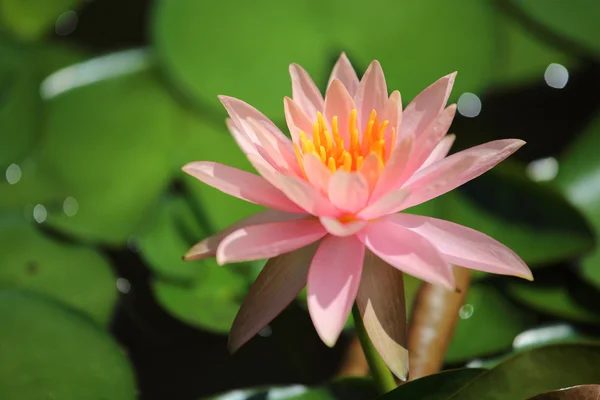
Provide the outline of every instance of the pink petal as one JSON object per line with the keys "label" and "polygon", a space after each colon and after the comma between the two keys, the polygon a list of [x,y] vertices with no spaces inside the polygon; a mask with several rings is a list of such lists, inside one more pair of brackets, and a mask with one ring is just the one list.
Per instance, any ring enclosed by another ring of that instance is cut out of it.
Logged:
{"label": "pink petal", "polygon": [[369,192],[372,194],[380,178],[382,170],[378,156],[374,153],[372,153],[366,157],[361,167],[358,172],[365,178],[369,185]]}
{"label": "pink petal", "polygon": [[303,210],[287,198],[283,193],[268,182],[263,178],[254,174],[218,163],[205,161],[207,162],[193,162],[188,164],[183,167],[183,171],[205,183],[225,193],[253,203],[280,210],[295,213],[303,213]]}
{"label": "pink petal", "polygon": [[231,353],[236,351],[269,323],[293,301],[306,284],[309,266],[318,245],[314,244],[273,258],[268,261],[252,285],[233,323],[229,335],[228,348]]}
{"label": "pink petal", "polygon": [[358,113],[358,119],[360,123],[360,132],[364,132],[370,115],[373,110],[378,112],[383,109],[388,97],[387,87],[383,71],[379,62],[375,60],[369,66],[361,80],[354,99]]}
{"label": "pink petal", "polygon": [[278,187],[288,198],[310,214],[317,216],[322,216],[337,217],[342,213],[338,209],[313,186],[301,179],[294,176],[284,176],[282,175],[278,177]]}
{"label": "pink petal", "polygon": [[477,177],[495,166],[520,148],[526,142],[516,139],[506,139],[489,142],[454,154],[416,173],[404,186],[412,192],[411,196],[403,207],[406,208],[414,206],[439,196]]}
{"label": "pink petal", "polygon": [[440,79],[421,92],[405,109],[403,114],[403,118],[398,137],[402,137],[408,134],[412,134],[418,137],[433,121],[444,108],[452,89],[456,75],[456,71]]}
{"label": "pink petal", "polygon": [[257,150],[254,144],[248,135],[239,130],[230,118],[226,118],[226,124],[235,141],[245,154],[258,154]]}
{"label": "pink petal", "polygon": [[354,101],[341,81],[337,80],[334,80],[327,90],[324,107],[324,116],[329,125],[334,117],[337,117],[338,129],[340,136],[344,141],[346,147],[348,148],[350,143],[349,124],[351,111],[355,108]]}
{"label": "pink petal", "polygon": [[425,168],[445,158],[449,152],[455,140],[456,135],[452,134],[448,134],[442,139],[431,153],[427,159],[419,169],[420,170]]}
{"label": "pink petal", "polygon": [[424,237],[432,243],[449,263],[464,267],[498,274],[513,275],[532,280],[532,273],[519,256],[510,249],[494,239],[476,230],[447,221],[429,217],[407,214],[396,214],[389,217],[389,221],[409,229]]}
{"label": "pink petal", "polygon": [[345,223],[340,222],[337,218],[324,217],[320,217],[320,221],[328,232],[332,235],[342,237],[350,236],[355,234],[366,226],[367,221],[361,220],[357,220]]}
{"label": "pink petal", "polygon": [[384,133],[384,137],[387,146],[386,149],[387,154],[394,150],[391,149],[392,133],[392,129],[393,127],[398,134],[402,120],[402,105],[401,96],[399,91],[394,91],[387,100],[380,116],[380,121],[389,121],[388,127]]}
{"label": "pink petal", "polygon": [[[238,129],[242,131],[247,131],[247,126],[245,122],[248,118],[255,119],[269,131],[273,135],[283,142],[288,142],[291,148],[291,142],[279,129],[274,123],[258,110],[241,100],[232,97],[220,95],[219,99],[227,110],[233,122]],[[248,136],[252,134],[248,132],[245,132]]]}
{"label": "pink petal", "polygon": [[322,112],[324,107],[323,97],[307,72],[303,68],[296,64],[291,64],[289,70],[292,82],[292,98],[308,116],[316,116],[317,112]]}
{"label": "pink petal", "polygon": [[272,222],[287,221],[305,218],[308,216],[304,214],[298,214],[286,213],[275,210],[266,210],[266,211],[250,216],[219,232],[203,240],[192,247],[183,257],[185,261],[199,260],[216,256],[217,249],[223,239],[231,233],[235,231],[248,226],[268,223]]}
{"label": "pink petal", "polygon": [[322,242],[317,250],[309,270],[307,288],[308,295],[307,300],[309,312],[314,325],[321,339],[326,345],[333,347],[339,336],[347,319],[358,290],[362,270],[365,247],[355,236],[345,237],[328,236]]}
{"label": "pink petal", "polygon": [[322,163],[320,158],[311,153],[303,155],[303,163],[306,176],[311,185],[318,189],[323,194],[327,195],[330,181],[332,175],[330,170]]}
{"label": "pink petal", "polygon": [[384,361],[393,373],[402,380],[406,380],[408,372],[407,325],[403,275],[401,271],[389,265],[369,251],[365,255],[365,259],[361,282],[356,300],[357,306],[361,314],[364,326],[372,343]]}
{"label": "pink petal", "polygon": [[357,212],[366,205],[369,197],[369,187],[368,183],[362,175],[357,173],[350,173],[339,169],[332,177],[329,184],[329,198],[332,204],[341,210],[351,213]]}
{"label": "pink petal", "polygon": [[395,223],[387,217],[370,223],[364,230],[360,231],[357,235],[370,250],[386,262],[406,273],[428,282],[454,289],[454,277],[449,263],[445,261],[436,248],[426,239],[420,235]]}
{"label": "pink petal", "polygon": [[336,78],[341,81],[351,96],[354,96],[358,88],[359,84],[359,80],[355,71],[345,53],[342,53],[338,59],[332,71],[327,87],[329,87]]}
{"label": "pink petal", "polygon": [[401,187],[403,182],[402,177],[406,167],[410,159],[414,144],[414,136],[410,135],[406,135],[398,144],[393,151],[380,176],[370,201],[371,203],[378,199],[385,194],[398,189]]}
{"label": "pink petal", "polygon": [[381,216],[393,213],[398,209],[403,209],[403,206],[409,197],[410,191],[403,189],[399,189],[388,193],[375,201],[358,213],[357,217],[363,219],[368,220],[375,219]]}
{"label": "pink petal", "polygon": [[[286,121],[294,143],[299,143],[300,131],[302,131],[306,134],[308,138],[312,138],[312,128],[313,124],[310,119],[300,107],[298,104],[288,97],[284,97],[284,106]],[[316,113],[311,117],[316,119]]]}
{"label": "pink petal", "polygon": [[249,226],[236,230],[223,239],[217,250],[216,258],[219,265],[235,262],[255,260],[275,257],[308,245],[315,242],[326,235],[326,231],[317,219],[301,219],[297,220],[276,222]]}
{"label": "pink petal", "polygon": [[416,139],[413,152],[405,172],[405,179],[410,178],[406,174],[411,174],[418,170],[440,142],[446,134],[452,123],[456,110],[456,105],[454,104],[447,108],[435,118],[435,119],[417,139]]}
{"label": "pink petal", "polygon": [[264,155],[266,160],[271,161],[273,167],[281,173],[285,173],[295,175],[299,175],[301,172],[298,163],[291,147],[289,146],[290,142],[287,138],[283,141],[278,137],[270,134],[266,128],[257,121],[250,117],[247,122],[254,133],[260,144],[259,150],[259,154]]}

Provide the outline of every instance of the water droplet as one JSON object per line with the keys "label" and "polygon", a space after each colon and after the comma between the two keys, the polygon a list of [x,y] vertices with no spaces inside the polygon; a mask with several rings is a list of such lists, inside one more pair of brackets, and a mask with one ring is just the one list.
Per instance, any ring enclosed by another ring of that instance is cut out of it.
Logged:
{"label": "water droplet", "polygon": [[527,176],[534,181],[538,182],[545,181],[549,181],[554,179],[557,175],[559,170],[559,166],[558,162],[555,158],[551,157],[535,160],[531,162],[527,165],[526,172]]}
{"label": "water droplet", "polygon": [[270,337],[272,334],[272,328],[268,325],[267,325],[258,332],[258,336],[259,335],[262,337]]}
{"label": "water droplet", "polygon": [[131,285],[129,281],[127,279],[123,278],[118,278],[116,282],[117,289],[122,293],[125,294],[129,293],[131,289]]}
{"label": "water droplet", "polygon": [[479,115],[481,111],[482,107],[482,103],[478,96],[472,93],[466,92],[459,97],[457,104],[457,109],[460,114],[466,117],[473,118]]}
{"label": "water droplet", "polygon": [[76,28],[78,23],[78,17],[75,11],[70,10],[65,12],[58,16],[55,25],[55,31],[57,35],[64,36],[71,34]]}
{"label": "water droplet", "polygon": [[569,77],[568,70],[564,66],[560,64],[552,63],[547,68],[544,74],[544,78],[547,84],[551,87],[557,89],[561,89],[565,87],[568,81]]}
{"label": "water droplet", "polygon": [[474,306],[470,304],[466,304],[462,306],[459,311],[459,317],[464,320],[470,318],[473,314],[474,310]]}
{"label": "water droplet", "polygon": [[33,216],[36,221],[36,222],[41,223],[45,221],[47,217],[47,212],[46,208],[42,205],[38,204],[34,207],[33,212]]}
{"label": "water droplet", "polygon": [[21,179],[22,173],[21,169],[18,165],[13,163],[7,168],[6,173],[6,178],[9,184],[15,184]]}
{"label": "water droplet", "polygon": [[76,199],[72,197],[69,196],[64,200],[63,205],[63,210],[66,215],[70,217],[74,216],[77,212],[79,207],[79,205]]}

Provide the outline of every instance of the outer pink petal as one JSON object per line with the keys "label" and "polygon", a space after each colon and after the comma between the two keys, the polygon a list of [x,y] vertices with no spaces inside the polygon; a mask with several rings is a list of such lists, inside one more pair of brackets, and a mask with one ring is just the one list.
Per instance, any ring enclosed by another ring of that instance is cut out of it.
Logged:
{"label": "outer pink petal", "polygon": [[362,317],[363,323],[371,341],[384,361],[395,375],[404,381],[408,374],[407,325],[403,275],[401,271],[389,265],[369,251],[365,255],[362,277],[356,301],[357,305]]}
{"label": "outer pink petal", "polygon": [[340,222],[337,218],[324,217],[320,217],[320,221],[328,232],[332,235],[342,237],[350,236],[355,234],[361,230],[367,225],[367,221],[361,220],[357,220],[345,223]]}
{"label": "outer pink petal", "polygon": [[389,217],[390,221],[413,231],[424,237],[432,243],[449,263],[468,268],[480,270],[497,274],[513,275],[532,280],[532,273],[519,256],[510,249],[494,239],[476,230],[447,221],[429,217],[407,214],[395,214]]}
{"label": "outer pink petal", "polygon": [[311,117],[316,119],[316,114],[309,117],[298,104],[288,97],[284,97],[284,106],[286,121],[294,142],[295,143],[299,143],[300,131],[302,131],[306,134],[308,138],[312,138],[312,128],[313,124],[311,121]]}
{"label": "outer pink petal", "polygon": [[389,121],[388,127],[384,133],[384,138],[386,142],[386,151],[388,155],[393,149],[391,148],[392,134],[392,127],[398,134],[402,120],[402,105],[401,96],[399,91],[394,91],[387,100],[380,116],[380,121]]}
{"label": "outer pink petal", "polygon": [[239,229],[252,225],[265,224],[265,223],[285,221],[307,218],[308,215],[287,213],[275,210],[266,210],[266,211],[250,216],[219,232],[201,241],[192,247],[183,257],[185,261],[199,260],[216,256],[217,249],[222,240],[231,233]]}
{"label": "outer pink petal", "polygon": [[322,193],[326,195],[328,194],[330,180],[332,175],[330,170],[322,163],[320,158],[311,153],[303,155],[303,163],[306,176],[311,185],[312,185]]}
{"label": "outer pink petal", "polygon": [[445,261],[436,248],[424,237],[385,218],[372,222],[362,231],[356,234],[373,253],[391,265],[407,273],[425,281],[454,289],[454,277],[449,263]]}
{"label": "outer pink petal", "polygon": [[435,120],[428,126],[424,132],[419,135],[415,142],[414,149],[412,153],[408,164],[404,174],[406,179],[408,179],[412,173],[418,170],[440,142],[448,131],[455,115],[456,109],[456,105],[454,104],[447,108],[435,118]]}
{"label": "outer pink petal", "polygon": [[388,98],[387,88],[385,78],[380,63],[375,60],[369,66],[361,80],[354,99],[358,113],[358,119],[360,123],[360,132],[364,132],[370,115],[373,110],[378,112],[382,110]]}
{"label": "outer pink petal", "polygon": [[257,150],[254,144],[250,139],[247,134],[242,132],[233,122],[230,118],[226,118],[226,124],[228,128],[234,139],[238,145],[245,154],[258,154]]}
{"label": "outer pink petal", "polygon": [[445,158],[449,152],[455,140],[456,135],[452,134],[448,134],[442,139],[431,153],[427,159],[419,169],[423,169]]}
{"label": "outer pink petal", "polygon": [[257,121],[252,118],[248,118],[248,123],[259,142],[261,147],[258,148],[260,154],[266,156],[265,159],[271,161],[274,168],[280,172],[295,175],[299,175],[301,171],[292,149],[289,145],[289,139],[282,140],[277,136],[270,134],[266,128]]}
{"label": "outer pink petal", "polygon": [[345,237],[328,236],[321,243],[314,257],[308,273],[307,296],[308,307],[311,318],[319,336],[326,345],[332,347],[337,340],[347,319],[358,290],[362,270],[365,247],[355,236]]}
{"label": "outer pink petal", "polygon": [[446,104],[454,83],[456,72],[440,79],[421,92],[404,110],[402,123],[398,137],[402,137],[408,134],[413,134],[418,137],[433,121],[444,108]]}
{"label": "outer pink petal", "polygon": [[339,169],[332,177],[329,184],[329,198],[332,204],[341,210],[351,213],[357,212],[365,206],[369,198],[369,187],[368,183],[362,175],[357,173],[350,173]]}
{"label": "outer pink petal", "polygon": [[298,220],[276,222],[250,226],[236,230],[223,239],[217,250],[217,262],[221,265],[232,262],[247,261],[275,257],[308,245],[315,242],[326,235],[326,231],[317,219],[302,219]]}
{"label": "outer pink petal", "polygon": [[350,139],[349,128],[350,113],[355,107],[352,97],[344,86],[342,82],[338,80],[334,80],[327,90],[324,107],[324,115],[328,124],[331,124],[333,117],[337,117],[338,131],[347,147]]}
{"label": "outer pink petal", "polygon": [[322,95],[307,72],[300,66],[296,64],[291,64],[289,70],[292,82],[292,98],[302,109],[307,116],[316,116],[317,112],[322,112],[324,103]]}
{"label": "outer pink petal", "polygon": [[410,192],[405,189],[399,189],[388,193],[381,197],[358,213],[357,217],[366,220],[375,219],[381,216],[393,213],[398,209],[404,208],[404,204],[410,196]]}
{"label": "outer pink petal", "polygon": [[359,80],[355,71],[345,53],[342,53],[338,59],[332,71],[331,75],[329,79],[328,88],[336,78],[337,79],[342,82],[347,90],[351,96],[354,96],[358,88],[359,84]]}
{"label": "outer pink petal", "polygon": [[398,144],[393,151],[380,176],[370,201],[372,203],[387,193],[394,191],[401,187],[403,182],[401,178],[410,159],[414,144],[414,136],[410,135],[406,135]]}
{"label": "outer pink petal", "polygon": [[[273,135],[283,142],[287,142],[289,147],[291,148],[291,143],[290,139],[286,137],[274,123],[258,110],[243,101],[236,98],[221,95],[219,98],[222,103],[225,107],[235,125],[242,131],[247,131],[247,124],[244,122],[249,118],[255,119],[269,131]],[[247,136],[252,133],[246,132]]]}
{"label": "outer pink petal", "polygon": [[193,162],[182,167],[183,171],[205,183],[225,193],[247,201],[283,211],[295,213],[303,213],[303,210],[287,198],[283,193],[261,177],[245,171],[214,162]]}
{"label": "outer pink petal", "polygon": [[232,325],[229,335],[228,347],[231,353],[236,351],[277,316],[283,309],[293,301],[306,284],[309,266],[318,245],[314,244],[273,258],[268,261],[252,285]]}
{"label": "outer pink petal", "polygon": [[517,139],[506,139],[489,142],[454,154],[416,173],[404,186],[412,192],[411,196],[404,205],[405,209],[439,196],[477,177],[490,169],[505,159],[526,143]]}

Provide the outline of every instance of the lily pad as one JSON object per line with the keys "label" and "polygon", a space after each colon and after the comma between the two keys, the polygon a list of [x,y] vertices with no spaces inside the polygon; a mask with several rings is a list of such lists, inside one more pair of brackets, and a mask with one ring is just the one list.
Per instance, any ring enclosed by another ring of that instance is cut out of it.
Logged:
{"label": "lily pad", "polygon": [[[214,110],[223,110],[216,97],[220,93],[242,98],[276,120],[283,120],[282,97],[291,93],[288,66],[293,61],[303,66],[323,90],[335,59],[341,51],[347,51],[357,68],[362,71],[372,59],[379,59],[388,75],[388,88],[401,90],[405,99],[410,99],[435,80],[456,70],[461,71],[454,97],[465,91],[478,91],[487,82],[494,59],[492,44],[493,32],[491,21],[493,10],[488,3],[461,0],[450,3],[433,1],[403,2],[380,0],[369,3],[369,10],[381,10],[365,16],[364,4],[357,0],[338,0],[322,3],[315,0],[304,2],[275,2],[264,0],[237,4],[233,13],[227,2],[207,3],[190,0],[158,1],[154,10],[153,37],[161,62],[171,81],[198,104],[210,105]],[[390,42],[402,43],[402,50],[388,47]],[[450,14],[459,16],[460,24],[449,18]],[[421,24],[424,19],[431,22],[425,30]],[[268,21],[267,28],[255,21]]]}
{"label": "lily pad", "polygon": [[23,292],[13,291],[0,291],[0,319],[3,325],[0,334],[0,398],[26,400],[52,399],[71,400],[90,400],[107,399],[134,400],[136,396],[135,380],[132,369],[119,347],[110,337],[87,318],[50,300]]}
{"label": "lily pad", "polygon": [[535,322],[535,316],[529,312],[516,306],[503,296],[498,289],[488,284],[482,283],[476,283],[470,287],[465,303],[459,312],[459,318],[455,330],[453,338],[445,358],[446,362],[453,363],[466,361],[475,357],[484,356],[509,350],[516,336]]}
{"label": "lily pad", "polygon": [[486,372],[486,369],[472,368],[460,369],[445,371],[408,382],[379,398],[382,400],[408,399],[433,400],[450,399],[453,394],[459,391],[477,377]]}
{"label": "lily pad", "polygon": [[19,217],[5,218],[0,219],[0,242],[2,246],[0,253],[0,288],[24,289],[43,294],[82,312],[101,325],[109,325],[118,295],[115,284],[116,279],[107,260],[96,251],[90,248],[60,243],[46,237]]}
{"label": "lily pad", "polygon": [[87,61],[57,72],[45,81],[44,91],[46,118],[37,164],[64,191],[62,200],[69,196],[75,198],[79,206],[76,215],[67,215],[62,212],[51,212],[48,221],[54,227],[84,240],[104,242],[113,245],[123,244],[142,222],[168,183],[175,140],[175,108],[173,100],[161,86],[151,66],[152,61],[144,50],[130,50]]}
{"label": "lily pad", "polygon": [[62,13],[67,11],[77,5],[81,1],[77,0],[29,0],[25,1],[17,0],[0,0],[0,24],[7,28],[16,36],[24,40],[31,40],[38,39],[45,34],[53,27],[56,20]]}

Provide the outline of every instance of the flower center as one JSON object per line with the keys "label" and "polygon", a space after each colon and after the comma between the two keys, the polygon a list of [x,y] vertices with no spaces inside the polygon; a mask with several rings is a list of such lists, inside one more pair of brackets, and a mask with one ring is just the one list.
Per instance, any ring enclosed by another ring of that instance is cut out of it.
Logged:
{"label": "flower center", "polygon": [[[349,172],[359,170],[365,158],[371,154],[375,154],[381,166],[387,161],[386,144],[384,134],[389,123],[388,119],[380,123],[374,109],[371,113],[364,132],[360,135],[357,126],[357,112],[355,108],[350,113],[349,127],[349,144],[339,135],[337,115],[333,117],[331,123],[331,133],[329,132],[323,116],[319,111],[317,115],[317,120],[313,125],[312,139],[308,138],[305,132],[300,131],[300,143],[294,143],[294,149],[299,165],[303,171],[303,155],[311,153],[315,155],[334,173],[339,169]],[[396,132],[393,127],[389,149],[393,148],[396,136]]]}

